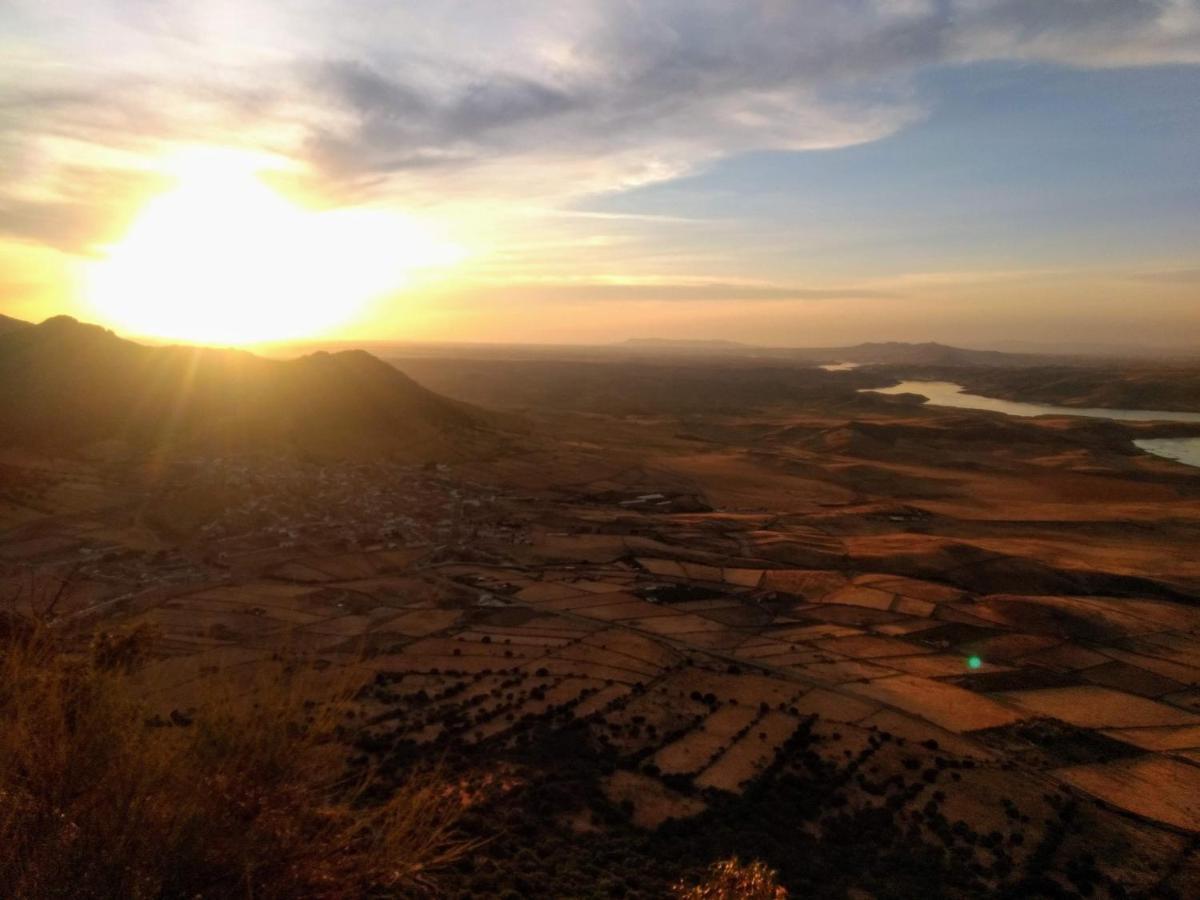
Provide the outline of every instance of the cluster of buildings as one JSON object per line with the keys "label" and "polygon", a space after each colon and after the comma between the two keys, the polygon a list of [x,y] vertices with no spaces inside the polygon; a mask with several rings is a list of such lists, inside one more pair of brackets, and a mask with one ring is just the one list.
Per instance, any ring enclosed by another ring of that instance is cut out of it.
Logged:
{"label": "cluster of buildings", "polygon": [[236,457],[208,457],[181,464],[172,477],[196,490],[227,498],[196,535],[210,559],[220,563],[247,553],[314,549],[373,550],[428,546],[461,546],[481,540],[505,543],[528,543],[528,528],[510,515],[505,496],[495,488],[454,479],[444,466],[416,466],[385,462],[353,462],[319,463],[282,458]]}

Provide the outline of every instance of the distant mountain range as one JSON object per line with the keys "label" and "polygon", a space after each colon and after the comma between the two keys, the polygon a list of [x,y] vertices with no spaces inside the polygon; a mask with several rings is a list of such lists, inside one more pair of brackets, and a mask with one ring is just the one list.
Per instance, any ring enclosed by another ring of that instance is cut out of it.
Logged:
{"label": "distant mountain range", "polygon": [[647,358],[679,359],[691,356],[730,360],[773,361],[804,365],[819,365],[842,362],[870,365],[989,367],[1069,366],[1075,367],[1135,361],[1154,363],[1195,361],[1200,352],[1165,351],[1160,348],[1125,348],[1119,352],[1104,352],[1102,347],[1086,353],[1077,345],[1063,345],[1061,351],[1046,345],[1013,346],[1003,350],[977,350],[938,343],[870,342],[838,347],[792,347],[762,346],[722,339],[679,339],[639,337],[608,344],[550,344],[384,341],[314,341],[282,343],[270,349],[268,355],[290,355],[322,349],[331,351],[359,347],[385,359],[453,358],[458,359],[562,359],[608,361],[615,355],[630,355]]}
{"label": "distant mountain range", "polygon": [[763,347],[726,340],[681,340],[654,338],[632,338],[613,346],[618,349],[668,354],[696,354],[740,356],[767,359],[783,359],[814,364],[849,363],[865,365],[1023,366],[1065,362],[1065,357],[1043,354],[1007,353],[998,351],[966,349],[937,343],[871,342],[842,347],[806,348]]}
{"label": "distant mountain range", "polygon": [[622,345],[636,347],[695,349],[711,349],[715,348],[741,350],[749,349],[753,346],[737,341],[713,339],[708,340],[692,339],[633,338],[628,338]]}
{"label": "distant mountain range", "polygon": [[309,454],[363,455],[382,454],[417,461],[455,458],[474,453],[494,439],[492,414],[430,392],[390,365],[361,350],[314,354],[291,360],[269,360],[243,351],[175,346],[149,347],[121,338],[110,331],[63,316],[30,326],[6,317],[0,324],[0,439],[9,444],[68,447],[116,439],[138,448],[233,450],[288,450]]}
{"label": "distant mountain range", "polygon": [[1007,353],[998,351],[968,349],[932,342],[918,343],[885,342],[881,343],[864,343],[849,347],[824,350],[803,350],[802,353],[827,355],[838,359],[830,361],[856,362],[862,364],[919,365],[952,365],[956,366],[1041,364],[1050,359],[1061,362],[1062,358],[1043,355]]}

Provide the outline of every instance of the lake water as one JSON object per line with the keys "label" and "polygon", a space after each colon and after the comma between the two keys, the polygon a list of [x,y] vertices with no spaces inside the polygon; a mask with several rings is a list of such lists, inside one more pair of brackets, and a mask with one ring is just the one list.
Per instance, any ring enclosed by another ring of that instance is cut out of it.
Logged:
{"label": "lake water", "polygon": [[831,372],[848,371],[859,367],[861,364],[850,362],[840,362],[838,363],[824,364],[819,366],[820,369]]}
{"label": "lake water", "polygon": [[[933,405],[985,410],[1026,417],[1046,415],[1067,415],[1133,421],[1171,421],[1200,423],[1200,413],[1171,411],[1105,408],[1078,408],[1006,400],[967,393],[960,385],[950,382],[924,381],[906,381],[892,387],[871,390],[877,393],[893,395],[906,393],[924,396]],[[1194,466],[1200,466],[1200,438],[1161,438],[1137,440],[1134,444],[1148,452]]]}
{"label": "lake water", "polygon": [[1143,439],[1134,441],[1135,445],[1148,452],[1192,466],[1200,467],[1200,438],[1162,438],[1158,439]]}

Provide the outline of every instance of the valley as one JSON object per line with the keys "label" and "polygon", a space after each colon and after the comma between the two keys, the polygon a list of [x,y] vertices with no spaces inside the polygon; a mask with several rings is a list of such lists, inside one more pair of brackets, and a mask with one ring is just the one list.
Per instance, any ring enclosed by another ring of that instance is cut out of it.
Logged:
{"label": "valley", "polygon": [[153,657],[140,676],[165,720],[186,720],[207,679],[262,667],[286,649],[317,669],[360,673],[355,761],[385,778],[440,759],[473,796],[464,826],[489,843],[444,874],[452,895],[657,896],[704,860],[732,854],[763,859],[798,896],[884,896],[1055,893],[1186,896],[1200,870],[1200,475],[1185,465],[1138,451],[1133,440],[1195,433],[1196,425],[1066,417],[1018,418],[857,391],[880,371],[757,366],[744,361],[526,362],[438,360],[395,364],[454,403],[491,405],[470,446],[488,451],[342,457],[317,442],[214,454],[203,442],[168,453],[3,450],[1,588],[17,609],[51,597],[55,619],[81,631],[142,626],[154,634]]}

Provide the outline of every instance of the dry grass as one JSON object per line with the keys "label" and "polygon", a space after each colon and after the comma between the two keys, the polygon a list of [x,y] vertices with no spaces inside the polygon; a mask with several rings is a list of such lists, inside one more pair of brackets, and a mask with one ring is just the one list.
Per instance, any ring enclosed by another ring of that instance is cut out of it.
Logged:
{"label": "dry grass", "polygon": [[149,715],[136,672],[145,634],[110,635],[73,648],[52,628],[28,616],[0,618],[0,878],[6,896],[17,898],[300,897],[360,896],[378,888],[433,889],[432,872],[472,849],[454,831],[462,802],[438,771],[416,774],[383,801],[367,800],[373,789],[369,776],[347,774],[344,722],[352,686],[329,687],[329,677],[283,662],[247,682],[214,678],[194,716],[163,724]]}
{"label": "dry grass", "polygon": [[712,865],[706,878],[701,884],[690,886],[682,883],[674,886],[674,896],[680,900],[786,900],[789,892],[778,884],[776,873],[758,861],[742,863],[735,858],[718,862]]}

